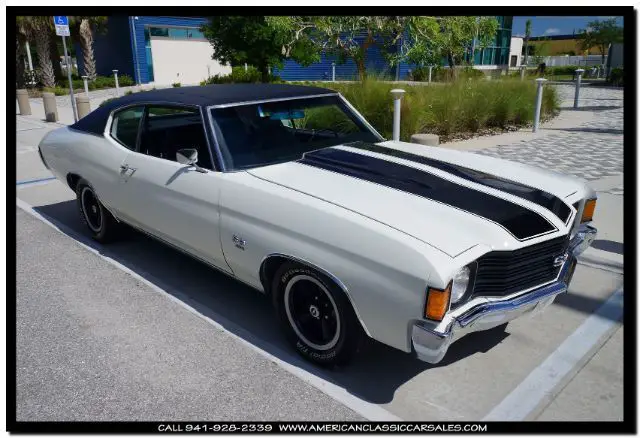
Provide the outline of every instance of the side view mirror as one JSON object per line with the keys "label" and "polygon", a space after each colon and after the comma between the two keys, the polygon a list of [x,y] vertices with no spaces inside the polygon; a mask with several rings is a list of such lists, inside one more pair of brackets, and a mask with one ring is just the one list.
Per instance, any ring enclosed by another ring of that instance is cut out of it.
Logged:
{"label": "side view mirror", "polygon": [[181,149],[176,152],[176,159],[178,163],[190,166],[194,166],[195,170],[201,173],[207,173],[207,170],[201,167],[196,164],[198,160],[198,154],[197,149],[190,148],[186,149]]}
{"label": "side view mirror", "polygon": [[198,160],[198,153],[196,149],[181,149],[177,151],[176,156],[177,162],[182,164],[189,165],[195,165]]}

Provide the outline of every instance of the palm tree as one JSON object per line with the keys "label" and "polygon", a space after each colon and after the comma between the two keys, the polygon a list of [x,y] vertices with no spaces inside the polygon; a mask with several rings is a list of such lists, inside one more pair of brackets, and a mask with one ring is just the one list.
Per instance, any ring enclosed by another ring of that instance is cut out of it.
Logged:
{"label": "palm tree", "polygon": [[528,51],[528,44],[532,29],[532,23],[530,19],[528,19],[525,24],[525,31],[524,44],[525,54],[524,59],[524,63],[525,67],[527,65]]}
{"label": "palm tree", "polygon": [[51,30],[53,26],[52,18],[49,16],[22,16],[17,18],[16,23],[21,33],[25,35],[29,40],[35,40],[37,58],[38,60],[38,76],[44,87],[55,87],[55,75],[52,61],[50,48],[51,40]]}
{"label": "palm tree", "polygon": [[93,46],[94,40],[94,31],[102,31],[105,29],[108,16],[75,16],[70,18],[73,30],[71,33],[74,38],[79,44],[82,52],[83,60],[83,66],[84,74],[91,80],[95,80],[97,75],[95,58]]}
{"label": "palm tree", "polygon": [[16,39],[16,85],[18,89],[24,88],[25,84],[25,43],[27,40],[26,35],[22,31],[18,22],[16,22],[16,33],[15,31]]}

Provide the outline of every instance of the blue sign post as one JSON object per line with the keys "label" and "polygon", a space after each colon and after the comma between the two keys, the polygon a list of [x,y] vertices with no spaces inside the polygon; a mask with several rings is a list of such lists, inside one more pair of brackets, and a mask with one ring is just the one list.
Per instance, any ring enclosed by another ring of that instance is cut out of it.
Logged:
{"label": "blue sign post", "polygon": [[54,16],[53,19],[57,35],[62,37],[64,53],[64,56],[66,67],[69,84],[69,88],[72,107],[75,122],[78,122],[78,116],[76,104],[73,91],[72,78],[72,63],[70,58],[67,53],[66,36],[70,36],[68,17],[66,16]]}

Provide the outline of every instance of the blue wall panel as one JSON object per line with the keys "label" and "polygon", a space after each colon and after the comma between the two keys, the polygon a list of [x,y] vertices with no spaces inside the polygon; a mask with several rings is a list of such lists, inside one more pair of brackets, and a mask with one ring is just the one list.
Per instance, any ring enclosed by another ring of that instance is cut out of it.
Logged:
{"label": "blue wall panel", "polygon": [[[107,32],[103,34],[100,33],[94,34],[94,52],[97,74],[104,76],[111,76],[113,68],[119,70],[119,75],[125,74],[133,77],[134,73],[131,46],[129,43],[129,17],[125,16],[109,16],[107,26]],[[80,45],[76,43],[75,48],[76,56],[80,75],[84,74],[84,69],[83,58],[81,52]]]}
{"label": "blue wall panel", "polygon": [[[293,61],[286,60],[282,69],[274,69],[273,73],[281,77],[281,79],[288,81],[323,80],[331,80],[332,72],[332,68],[331,63],[337,58],[323,54],[320,62],[305,67]],[[370,47],[367,51],[365,65],[369,75],[380,76],[384,76],[394,80],[395,77],[395,67],[391,67],[386,61],[380,49],[376,47]],[[349,58],[345,63],[341,64],[336,63],[336,80],[356,80],[358,75],[356,63]]]}

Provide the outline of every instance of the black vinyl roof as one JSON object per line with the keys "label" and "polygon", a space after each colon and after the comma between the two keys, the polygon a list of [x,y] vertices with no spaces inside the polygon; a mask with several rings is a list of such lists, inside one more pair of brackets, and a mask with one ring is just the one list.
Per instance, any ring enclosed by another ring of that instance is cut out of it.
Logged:
{"label": "black vinyl roof", "polygon": [[208,106],[271,99],[283,99],[333,93],[338,92],[325,88],[283,84],[213,84],[215,85],[180,87],[147,91],[130,94],[113,100],[98,108],[71,126],[72,129],[80,130],[96,134],[102,134],[110,113],[119,107],[131,105],[139,102],[140,104],[168,103],[192,105],[203,107]]}

